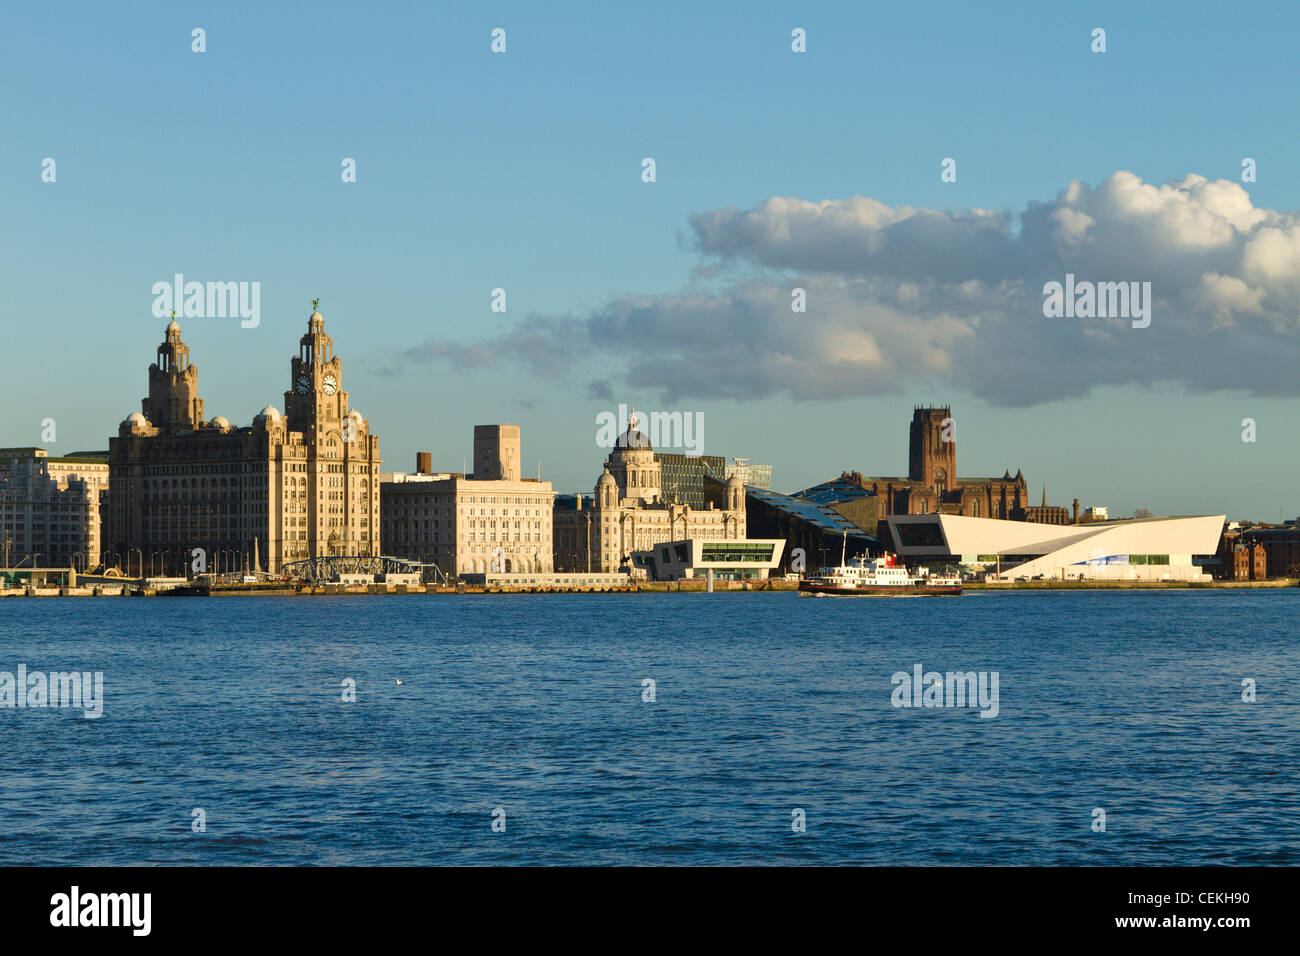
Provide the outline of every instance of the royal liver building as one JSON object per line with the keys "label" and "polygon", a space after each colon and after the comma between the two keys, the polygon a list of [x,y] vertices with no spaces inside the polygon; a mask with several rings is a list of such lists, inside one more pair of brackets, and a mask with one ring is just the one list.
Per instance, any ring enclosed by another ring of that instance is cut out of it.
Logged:
{"label": "royal liver building", "polygon": [[379,442],[342,387],[342,367],[318,310],[311,315],[297,355],[292,360],[284,414],[270,404],[254,417],[251,426],[236,426],[220,415],[207,420],[197,386],[197,371],[173,318],[149,372],[149,395],[110,440],[110,474],[101,562],[131,573],[184,575],[200,557],[208,570],[278,570],[286,562],[314,556],[379,553]]}

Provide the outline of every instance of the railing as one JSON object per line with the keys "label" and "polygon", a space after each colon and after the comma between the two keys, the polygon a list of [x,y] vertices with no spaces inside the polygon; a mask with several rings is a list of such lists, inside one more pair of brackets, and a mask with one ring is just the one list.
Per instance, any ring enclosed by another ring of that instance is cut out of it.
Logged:
{"label": "railing", "polygon": [[346,555],[317,557],[286,563],[281,566],[281,575],[310,583],[324,583],[336,580],[342,574],[425,574],[429,568],[443,584],[447,584],[447,577],[436,564],[425,563],[389,556]]}

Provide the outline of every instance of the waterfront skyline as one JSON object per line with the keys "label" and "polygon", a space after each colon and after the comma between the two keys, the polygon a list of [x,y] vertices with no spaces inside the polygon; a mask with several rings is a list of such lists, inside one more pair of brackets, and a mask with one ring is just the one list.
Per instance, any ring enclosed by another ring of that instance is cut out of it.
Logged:
{"label": "waterfront skyline", "polygon": [[[548,883],[596,867],[673,867],[672,884],[630,906],[616,873],[583,902],[622,923],[678,911],[685,868],[836,866],[839,891],[816,902],[852,914],[871,898],[909,938],[941,903],[947,923],[1019,937],[1166,928],[1221,934],[1277,923],[1278,875],[1300,861],[1296,668],[1300,666],[1300,181],[1293,164],[1295,3],[1181,4],[745,2],[266,3],[65,2],[0,8],[0,207],[5,217],[0,339],[7,417],[0,435],[0,747],[15,757],[0,810],[0,914],[9,933],[180,938],[331,934],[344,911],[377,926],[421,926],[429,903],[412,867],[544,867]],[[764,877],[776,909],[800,890]]]}
{"label": "waterfront skyline", "polygon": [[[1024,5],[991,12],[944,5],[937,15],[830,4],[797,12],[762,4],[739,18],[715,7],[615,13],[590,6],[434,13],[413,6],[354,25],[343,7],[306,19],[248,6],[179,14],[160,4],[123,12],[26,8],[5,13],[11,135],[0,151],[6,200],[25,237],[10,240],[11,294],[3,307],[11,417],[3,444],[45,446],[53,455],[102,446],[139,401],[141,360],[159,336],[152,286],[172,278],[261,283],[261,323],[181,317],[201,371],[210,413],[243,425],[280,394],[283,367],[313,296],[348,349],[350,390],[384,439],[385,468],[410,471],[416,450],[433,450],[436,468],[458,469],[474,423],[515,421],[531,436],[524,468],[564,491],[587,489],[598,457],[596,417],[623,404],[705,416],[706,452],[773,463],[775,488],[795,491],[849,470],[888,475],[906,470],[896,424],[911,404],[953,404],[970,474],[1025,470],[1032,500],[1109,506],[1112,514],[1226,512],[1233,518],[1273,520],[1299,513],[1300,424],[1293,412],[1294,323],[1270,331],[1278,301],[1300,274],[1290,246],[1248,271],[1245,247],[1260,215],[1293,239],[1300,187],[1290,175],[1283,27],[1260,35],[1247,24],[1098,6],[1083,18]],[[909,280],[942,317],[949,262],[982,279],[1015,272],[1036,207],[1113,227],[1154,192],[1185,215],[1132,251],[1141,266],[1230,224],[1239,261],[1200,270],[1264,294],[1265,316],[1235,315],[1237,352],[1169,332],[1179,297],[1157,288],[1151,338],[1084,351],[1045,318],[1009,312],[1026,334],[989,338],[989,351],[931,350],[944,361],[924,365],[928,337],[899,356],[903,333],[929,329],[899,305]],[[881,326],[879,295],[811,306],[805,334],[781,342],[771,314],[752,306],[797,279],[822,304],[863,265],[853,242],[876,242],[872,216],[896,216],[902,206],[924,210],[940,234],[916,238],[917,275],[885,245],[869,256],[871,281],[893,283],[893,326]],[[836,230],[813,218],[797,249],[771,243],[774,202],[783,196],[786,220],[829,200]],[[844,353],[855,360],[818,395],[816,376],[761,375],[784,349],[802,369]],[[1234,84],[1200,82],[1206,60],[1235,64]],[[1091,54],[1088,33],[1097,24],[1108,29],[1108,52]],[[490,53],[490,29],[508,29],[507,53]],[[1259,161],[1257,182],[1240,182],[1242,156]],[[790,51],[791,28],[807,29],[808,53]],[[340,182],[340,161],[356,158],[357,183]],[[957,158],[957,181],[940,180],[941,159]],[[642,183],[642,158],[657,159],[657,181]],[[191,51],[190,29],[206,29],[206,52]],[[40,181],[45,157],[58,161],[56,182]],[[44,419],[58,422],[58,441],[40,441]],[[490,311],[495,288],[509,296],[505,314]],[[1257,441],[1241,441],[1244,418],[1257,422]],[[1182,385],[1170,371],[1182,361],[1195,377]],[[1206,115],[1224,132],[1206,145]],[[661,363],[644,344],[669,342]],[[1076,179],[1090,190],[1061,199]],[[853,315],[872,338],[853,338]],[[15,352],[59,361],[13,361]],[[55,351],[54,334],[79,346]],[[699,318],[718,316],[715,336]]]}
{"label": "waterfront skyline", "polygon": [[[619,428],[626,428],[626,420],[630,407],[620,402],[616,409],[599,411],[592,425],[595,429],[597,450],[603,450],[607,444],[603,436],[609,429],[611,420],[617,423]],[[455,448],[448,452],[441,450],[430,452],[432,464],[436,464],[444,458],[446,459],[442,466],[444,470],[454,471],[452,459],[454,455]],[[689,424],[683,428],[679,420],[674,430],[671,422],[664,422],[664,433],[669,436],[686,436],[688,442],[691,442],[691,429]],[[415,456],[411,455],[411,461],[405,463],[384,461],[386,472],[410,472],[415,471]],[[1029,490],[1032,491],[1033,487],[1040,487],[1042,491],[1042,500],[1044,504],[1050,504],[1064,510],[1069,510],[1054,498],[1049,502],[1045,482],[1030,486]],[[943,421],[952,423],[951,427],[955,437],[958,427],[957,422],[960,412],[952,412],[945,406],[940,412],[945,415],[951,414],[953,418],[947,418]],[[60,451],[52,447],[55,443],[48,442],[41,444],[36,444],[31,447],[41,447],[53,456],[70,453],[66,451]],[[890,454],[882,449],[889,447],[887,439],[883,446],[878,446],[872,453],[880,459],[891,459]],[[269,408],[274,408],[273,405],[262,408],[250,421],[254,427],[261,418],[265,416]],[[703,431],[702,425],[697,425],[697,440],[691,447],[704,448],[698,441]],[[176,319],[171,319],[165,333],[166,337],[170,337],[172,329],[175,327]],[[236,429],[247,427],[246,423],[236,420],[228,423]],[[1083,502],[1080,506],[1086,509],[1093,506],[1083,499],[1076,496],[1076,504]],[[583,495],[589,491],[588,487],[580,485],[572,489]],[[1116,513],[1112,505],[1112,518],[1119,518],[1128,517],[1128,514],[1122,512]],[[195,394],[200,396],[206,393],[206,380]],[[133,409],[128,417],[133,419],[139,417],[138,411]],[[540,468],[540,462],[546,453],[544,449],[542,453],[536,456]],[[1028,501],[1039,500],[1032,493],[1026,496]],[[311,302],[314,309],[319,303],[320,299],[313,299]],[[690,413],[688,411],[687,416],[688,421],[691,414],[699,416],[703,413],[698,412]],[[527,461],[521,459],[520,465],[527,466]],[[970,434],[963,428],[961,434],[965,436]],[[1266,521],[1270,520],[1267,516],[1263,516],[1260,520]],[[834,474],[827,474],[825,478],[834,478]],[[1068,506],[1068,493],[1067,498],[1061,500]],[[468,459],[467,455],[462,461],[462,467]],[[670,445],[664,450],[669,450],[677,446]],[[194,362],[194,368],[197,369],[199,362]],[[209,420],[219,417],[209,415]],[[228,416],[219,416],[224,421]],[[1278,518],[1289,517],[1280,514]],[[317,315],[313,314],[312,319],[317,319]],[[1019,481],[1019,468],[1016,477]],[[1229,515],[1230,520],[1237,516]],[[827,449],[826,454],[833,453]],[[856,468],[852,470],[860,474]],[[665,413],[650,413],[658,415]],[[977,452],[974,457],[980,457]],[[1105,508],[1106,504],[1098,506]],[[631,415],[637,414],[633,410]],[[851,471],[847,467],[844,471]],[[477,429],[485,426],[476,426]],[[1011,474],[1008,468],[1007,475]],[[471,417],[475,414],[471,411]],[[107,445],[107,439],[103,444]],[[996,472],[996,469],[989,469]],[[681,413],[671,413],[679,415]]]}

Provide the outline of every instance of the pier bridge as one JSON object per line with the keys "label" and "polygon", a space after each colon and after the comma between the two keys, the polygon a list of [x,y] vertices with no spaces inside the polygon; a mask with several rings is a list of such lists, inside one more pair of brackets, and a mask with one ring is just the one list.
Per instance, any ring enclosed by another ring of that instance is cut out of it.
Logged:
{"label": "pier bridge", "polygon": [[435,580],[446,583],[446,577],[436,564],[419,562],[391,556],[345,555],[341,556],[322,556],[286,563],[281,566],[281,575],[313,584],[320,584],[338,580],[341,575],[410,574],[420,574],[422,580],[427,580],[426,572],[431,571]]}

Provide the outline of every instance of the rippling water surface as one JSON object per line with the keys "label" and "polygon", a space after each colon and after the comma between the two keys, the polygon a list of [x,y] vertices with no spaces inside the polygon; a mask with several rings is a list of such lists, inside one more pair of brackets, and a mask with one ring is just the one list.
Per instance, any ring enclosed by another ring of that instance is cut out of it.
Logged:
{"label": "rippling water surface", "polygon": [[[1300,862],[1300,590],[970,593],[958,599],[800,599],[794,593],[281,598],[0,600],[0,670],[101,670],[105,681],[104,716],[92,721],[71,710],[0,709],[0,862],[11,864],[937,864],[1276,864]],[[976,709],[907,709],[891,707],[891,675],[919,663],[927,670],[998,671],[999,716],[981,720]],[[1242,679],[1257,681],[1257,702],[1242,702]],[[1106,810],[1106,833],[1091,832],[1094,807]],[[191,832],[192,809],[205,810],[207,832]],[[807,832],[792,832],[793,809],[806,812]],[[356,702],[341,700],[345,678],[356,680]],[[644,678],[655,680],[656,702],[642,702]],[[497,807],[505,809],[506,833],[490,828]]]}

